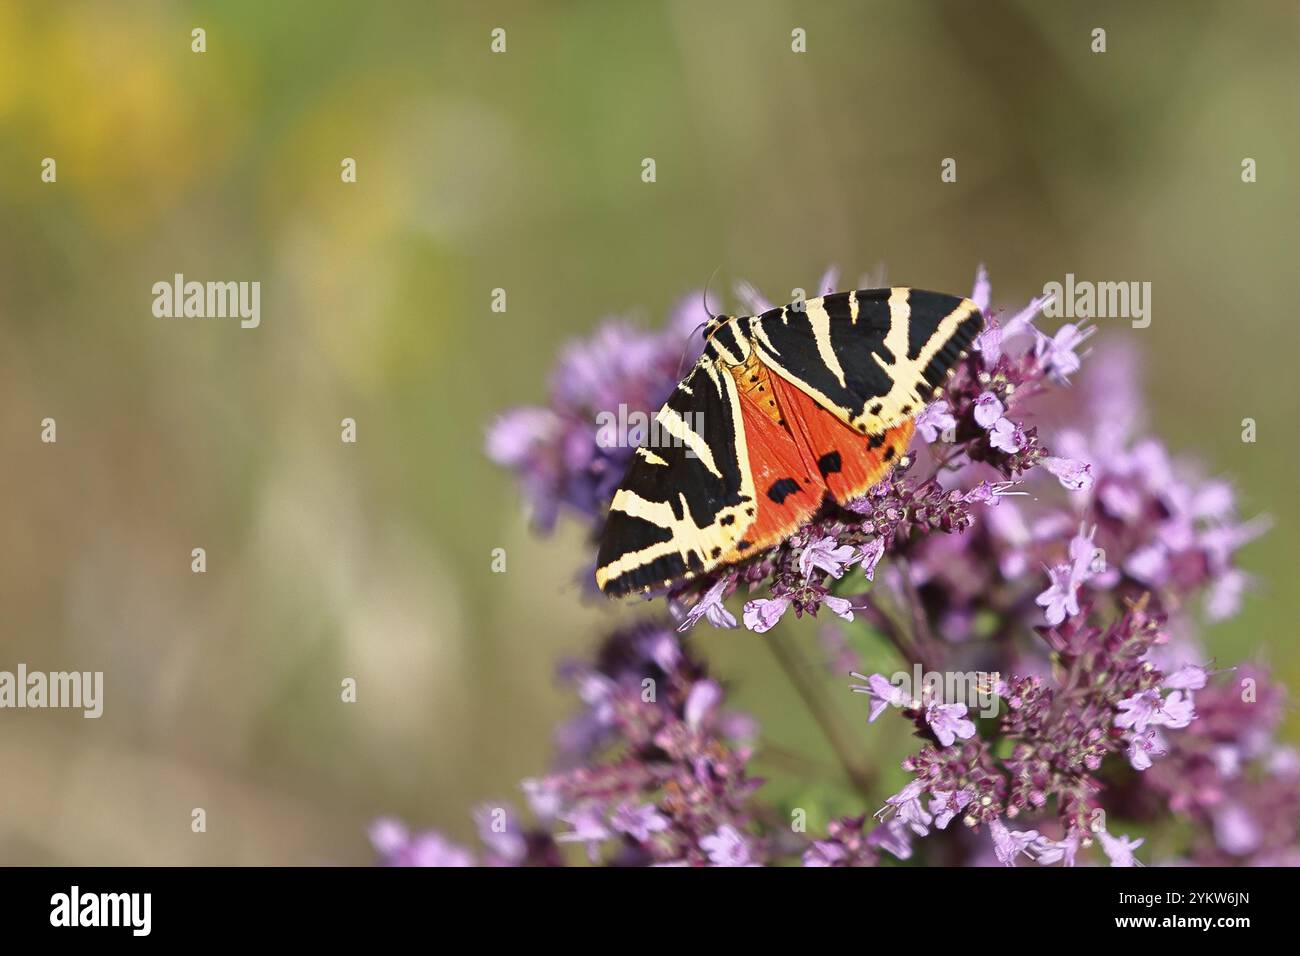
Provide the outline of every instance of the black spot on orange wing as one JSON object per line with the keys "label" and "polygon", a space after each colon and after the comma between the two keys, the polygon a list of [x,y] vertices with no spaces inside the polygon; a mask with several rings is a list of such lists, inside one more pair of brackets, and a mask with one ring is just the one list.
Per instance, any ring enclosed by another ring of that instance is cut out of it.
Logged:
{"label": "black spot on orange wing", "polygon": [[842,458],[838,451],[831,451],[822,455],[818,460],[818,467],[820,474],[824,477],[842,471]]}
{"label": "black spot on orange wing", "polygon": [[797,387],[773,375],[774,390],[787,414],[795,439],[805,446],[806,453],[819,463],[833,459],[839,466],[838,470],[821,472],[826,487],[832,497],[841,504],[862,496],[889,473],[897,459],[905,453],[914,431],[914,423],[910,419],[865,441],[858,434]]}
{"label": "black spot on orange wing", "polygon": [[767,491],[767,496],[778,505],[782,504],[789,495],[799,492],[800,488],[798,480],[787,477],[774,482]]}

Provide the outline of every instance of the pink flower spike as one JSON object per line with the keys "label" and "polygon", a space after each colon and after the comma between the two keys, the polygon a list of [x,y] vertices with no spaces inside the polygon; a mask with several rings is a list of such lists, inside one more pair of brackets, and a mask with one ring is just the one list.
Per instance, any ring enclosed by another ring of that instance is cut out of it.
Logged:
{"label": "pink flower spike", "polygon": [[726,608],[722,602],[727,590],[734,580],[733,576],[724,576],[707,591],[686,614],[684,619],[677,629],[680,633],[688,630],[696,624],[701,617],[706,617],[710,624],[717,628],[737,628],[737,620]]}
{"label": "pink flower spike", "polygon": [[814,568],[821,569],[835,579],[841,578],[846,568],[852,564],[855,559],[855,549],[849,545],[836,546],[836,539],[830,536],[826,536],[809,543],[799,555],[799,567],[806,581],[810,578]]}
{"label": "pink flower spike", "polygon": [[852,622],[854,618],[853,605],[849,600],[831,595],[827,595],[822,598],[822,604],[838,616],[848,622]]}
{"label": "pink flower spike", "polygon": [[868,677],[853,671],[852,676],[866,683],[859,685],[851,685],[852,692],[867,694],[871,699],[868,722],[874,722],[887,706],[902,708],[911,704],[910,698],[902,689],[893,684],[881,674],[874,674]]}
{"label": "pink flower spike", "polygon": [[981,263],[978,267],[971,298],[975,304],[983,313],[987,313],[991,300],[991,282],[985,265]]}
{"label": "pink flower spike", "polygon": [[1077,592],[1080,583],[1073,575],[1071,566],[1062,564],[1048,569],[1050,587],[1035,598],[1035,604],[1045,608],[1045,618],[1048,624],[1054,627],[1059,625],[1068,617],[1072,617],[1080,613]]}
{"label": "pink flower spike", "polygon": [[1143,734],[1133,734],[1130,738],[1127,753],[1131,766],[1136,770],[1143,771],[1149,769],[1153,762],[1152,757],[1164,755],[1165,751],[1155,730],[1149,730]]}
{"label": "pink flower spike", "polygon": [[1120,728],[1131,729],[1140,734],[1144,733],[1149,725],[1157,723],[1162,701],[1159,694],[1151,689],[1134,695],[1119,702],[1118,711],[1113,723]]}
{"label": "pink flower spike", "polygon": [[1066,324],[1059,329],[1053,337],[1049,337],[1042,333],[1038,333],[1035,346],[1035,355],[1049,377],[1061,384],[1068,384],[1068,377],[1078,371],[1081,366],[1081,357],[1074,352],[1080,346],[1096,331],[1096,326],[1081,328],[1073,324]]}
{"label": "pink flower spike", "polygon": [[878,537],[860,548],[857,559],[868,581],[873,581],[876,568],[884,553],[885,549],[884,540]]}
{"label": "pink flower spike", "polygon": [[922,806],[920,798],[925,793],[926,785],[924,781],[917,779],[908,784],[902,791],[886,799],[886,805],[877,812],[876,816],[881,819],[892,809],[897,811],[900,820],[907,824],[913,832],[920,836],[927,835],[933,818]]}
{"label": "pink flower spike", "polygon": [[1050,473],[1056,477],[1061,485],[1068,490],[1077,491],[1090,489],[1094,482],[1091,464],[1079,460],[1049,456],[1041,460],[1042,466]]}
{"label": "pink flower spike", "polygon": [[985,391],[976,398],[974,405],[974,419],[983,428],[987,430],[992,428],[1003,416],[1005,409],[1000,400],[991,391]]}
{"label": "pink flower spike", "polygon": [[1184,666],[1166,677],[1162,685],[1165,689],[1174,690],[1200,690],[1206,686],[1208,673],[1203,666],[1193,664]]}
{"label": "pink flower spike", "polygon": [[684,714],[687,724],[693,729],[698,729],[716,710],[722,699],[723,693],[719,684],[712,680],[707,679],[696,682],[690,690],[684,709]]}
{"label": "pink flower spike", "polygon": [[1037,830],[1017,831],[1009,830],[1000,819],[995,817],[989,823],[990,834],[993,840],[995,856],[1004,866],[1015,866],[1016,858],[1023,853],[1032,859],[1030,850],[1040,838]]}
{"label": "pink flower spike", "polygon": [[951,746],[957,738],[968,739],[974,736],[976,731],[974,723],[966,717],[967,706],[959,703],[942,705],[932,703],[927,707],[925,715],[928,724],[943,746]]}
{"label": "pink flower spike", "polygon": [[1080,843],[1080,838],[1077,832],[1072,831],[1067,837],[1059,842],[1040,837],[1031,850],[1037,863],[1041,865],[1049,865],[1061,861],[1065,867],[1073,867]]}
{"label": "pink flower spike", "polygon": [[790,602],[788,598],[781,597],[772,599],[758,599],[745,603],[743,614],[744,622],[747,628],[758,633],[763,633],[771,629],[780,619],[789,608]]}
{"label": "pink flower spike", "polygon": [[973,798],[971,793],[966,790],[954,791],[937,791],[933,793],[929,808],[935,819],[935,826],[939,829],[946,829],[951,820],[967,806]]}
{"label": "pink flower spike", "polygon": [[956,427],[957,423],[948,403],[945,399],[940,399],[927,405],[915,420],[915,426],[918,434],[928,443],[933,443],[939,440],[942,434]]}
{"label": "pink flower spike", "polygon": [[639,843],[647,843],[651,838],[652,834],[666,830],[670,825],[669,820],[660,813],[655,805],[647,803],[638,807],[629,802],[622,802],[611,816],[610,822],[612,829],[627,835]]}
{"label": "pink flower spike", "polygon": [[1013,454],[1024,447],[1025,439],[1019,428],[1012,422],[1005,418],[1000,418],[995,421],[990,429],[990,446],[1009,454]]}
{"label": "pink flower spike", "polygon": [[1132,851],[1143,845],[1144,839],[1130,840],[1127,836],[1115,837],[1104,830],[1099,830],[1097,836],[1108,859],[1113,867],[1122,867],[1143,866],[1141,862],[1136,859]]}
{"label": "pink flower spike", "polygon": [[561,814],[559,819],[571,825],[574,830],[555,834],[556,842],[577,842],[586,844],[589,859],[594,863],[599,857],[599,844],[611,838],[612,834],[605,824],[603,811],[599,804],[592,802],[583,805],[568,813]]}
{"label": "pink flower spike", "polygon": [[1179,729],[1187,727],[1196,717],[1193,700],[1190,694],[1180,690],[1173,690],[1163,703],[1157,723],[1172,729]]}
{"label": "pink flower spike", "polygon": [[758,866],[753,862],[750,845],[742,833],[730,824],[724,824],[713,834],[699,840],[699,847],[706,852],[712,864],[721,867],[735,867]]}

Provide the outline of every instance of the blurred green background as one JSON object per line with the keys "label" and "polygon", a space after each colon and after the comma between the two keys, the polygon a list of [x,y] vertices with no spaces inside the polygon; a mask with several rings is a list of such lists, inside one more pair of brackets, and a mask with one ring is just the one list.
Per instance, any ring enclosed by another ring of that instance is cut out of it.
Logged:
{"label": "blurred green background", "polygon": [[[652,323],[722,266],[714,294],[742,276],[780,302],[837,262],[849,281],[883,261],[893,282],[966,293],[978,262],[989,264],[996,303],[1015,307],[1063,275],[1153,283],[1151,328],[1103,321],[1099,338],[1133,336],[1146,356],[1155,430],[1238,484],[1244,513],[1269,512],[1276,526],[1243,554],[1260,584],[1237,619],[1205,635],[1220,660],[1258,657],[1300,682],[1294,639],[1297,391],[1294,378],[1300,6],[1292,2],[469,3],[383,2],[40,3],[0,1],[0,414],[3,438],[0,668],[105,670],[105,714],[0,711],[0,863],[353,863],[371,860],[363,827],[381,812],[467,836],[475,801],[518,797],[515,782],[546,767],[552,726],[574,703],[551,679],[556,656],[586,651],[611,618],[572,584],[585,544],[570,524],[548,541],[531,536],[510,479],[482,457],[483,428],[502,407],[541,400],[556,349],[612,313]],[[696,642],[777,746],[829,762],[829,751],[759,639],[744,632],[701,632]],[[262,282],[262,326],[153,318],[151,285],[180,271],[190,278]],[[863,709],[834,681],[826,693],[856,721]],[[509,573],[490,573],[491,548],[508,548]],[[341,418],[358,420],[358,444],[339,442]],[[39,443],[42,418],[57,419],[58,444]],[[191,548],[207,548],[208,573],[190,573]],[[358,703],[339,703],[344,676],[358,679]],[[941,158],[958,159],[958,182],[939,182]],[[507,54],[489,52],[491,28],[507,29]],[[358,183],[340,183],[342,158],[357,159]],[[1241,444],[1242,418],[1258,420],[1258,443]],[[207,810],[208,833],[191,834],[191,808]],[[489,311],[494,287],[508,290],[508,313]],[[40,181],[42,158],[57,159],[58,183]],[[1258,183],[1241,183],[1242,158],[1258,161]],[[1107,29],[1107,53],[1091,53],[1092,28]],[[207,30],[207,53],[190,52],[192,28]],[[807,30],[808,53],[790,52],[793,28]],[[658,182],[641,182],[642,158],[656,159]],[[863,728],[863,745],[897,753]]]}

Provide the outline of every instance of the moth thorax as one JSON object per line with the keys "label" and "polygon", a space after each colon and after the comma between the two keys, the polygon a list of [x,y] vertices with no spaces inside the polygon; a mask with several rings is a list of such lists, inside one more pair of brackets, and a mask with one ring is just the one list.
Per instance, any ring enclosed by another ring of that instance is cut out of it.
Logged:
{"label": "moth thorax", "polygon": [[745,362],[728,368],[744,400],[751,401],[774,421],[784,425],[783,417],[771,384],[769,370],[759,359],[755,351],[751,351]]}
{"label": "moth thorax", "polygon": [[733,317],[720,317],[713,320],[708,327],[706,334],[705,353],[712,359],[720,360],[728,366],[735,366],[743,363],[750,357],[751,351],[749,343],[746,337],[738,333],[737,323]]}

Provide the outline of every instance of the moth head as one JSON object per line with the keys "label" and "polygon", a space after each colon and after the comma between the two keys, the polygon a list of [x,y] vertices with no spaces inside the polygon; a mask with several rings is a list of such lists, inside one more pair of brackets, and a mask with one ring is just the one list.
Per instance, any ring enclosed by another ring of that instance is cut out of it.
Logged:
{"label": "moth head", "polygon": [[703,325],[703,334],[706,342],[715,334],[718,329],[734,320],[735,316],[721,315],[714,315]]}

